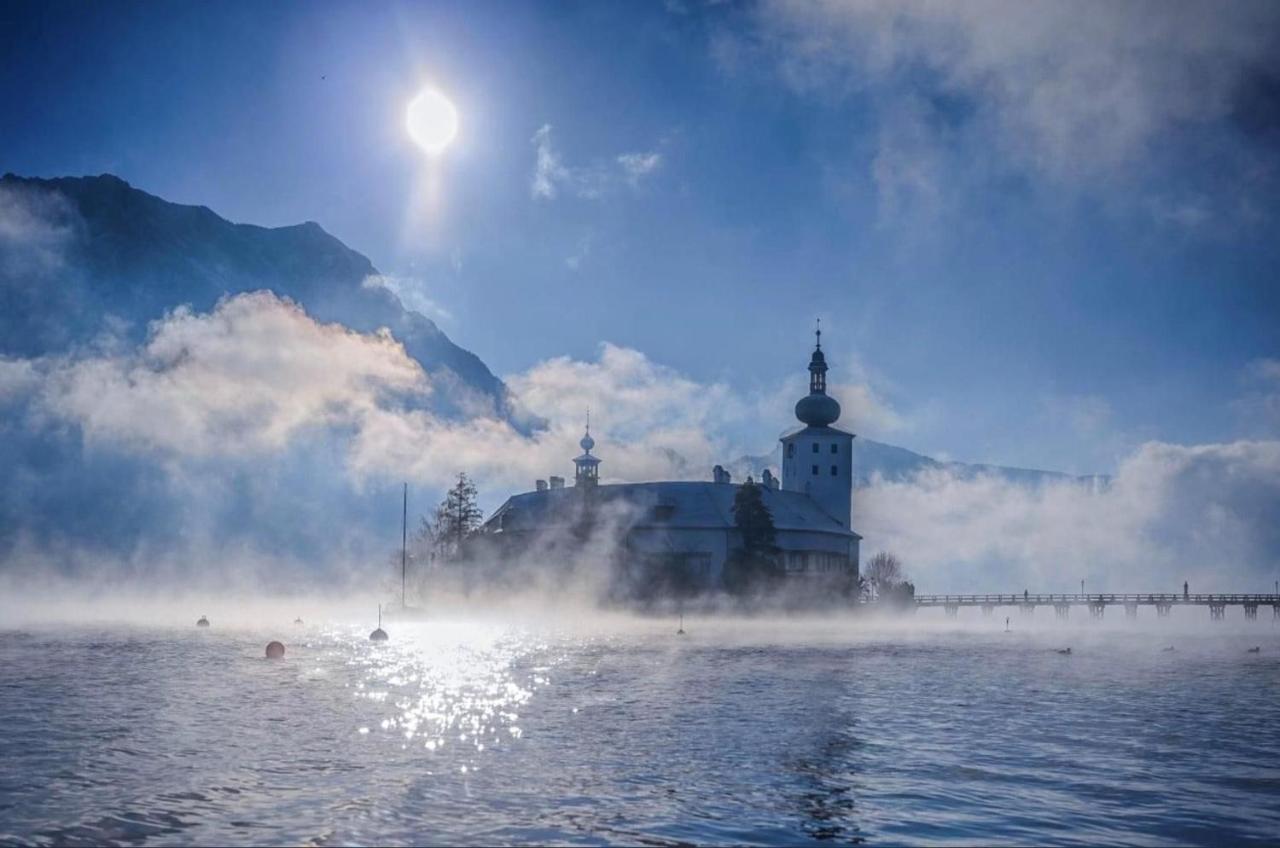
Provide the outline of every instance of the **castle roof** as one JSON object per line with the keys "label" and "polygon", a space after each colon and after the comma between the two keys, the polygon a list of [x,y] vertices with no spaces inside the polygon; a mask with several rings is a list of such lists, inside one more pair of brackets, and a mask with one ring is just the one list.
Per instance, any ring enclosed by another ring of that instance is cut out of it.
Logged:
{"label": "castle roof", "polygon": [[[728,529],[734,526],[733,501],[741,485],[706,482],[665,481],[642,483],[599,485],[591,493],[592,506],[604,521],[615,515],[618,521],[632,528]],[[573,525],[579,519],[582,493],[575,488],[528,492],[510,497],[484,525],[489,532],[529,532]],[[777,530],[818,532],[860,538],[824,511],[806,493],[759,487]]]}

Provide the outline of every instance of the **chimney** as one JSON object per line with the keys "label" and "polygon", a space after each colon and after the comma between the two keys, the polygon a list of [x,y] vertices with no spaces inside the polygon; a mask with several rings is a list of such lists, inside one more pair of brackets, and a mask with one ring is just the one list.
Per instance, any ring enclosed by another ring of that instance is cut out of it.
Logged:
{"label": "chimney", "polygon": [[720,465],[716,465],[713,469],[713,481],[718,484],[729,484],[731,481],[731,474]]}
{"label": "chimney", "polygon": [[564,477],[552,476],[549,479],[550,489],[553,490],[564,489]]}
{"label": "chimney", "polygon": [[543,492],[548,490],[548,486],[547,481],[539,478],[536,482],[536,491]]}

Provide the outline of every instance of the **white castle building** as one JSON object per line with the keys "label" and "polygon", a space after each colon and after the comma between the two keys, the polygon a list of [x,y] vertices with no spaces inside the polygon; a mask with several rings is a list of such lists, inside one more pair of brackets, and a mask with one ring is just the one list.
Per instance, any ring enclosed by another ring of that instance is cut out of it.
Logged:
{"label": "white castle building", "polygon": [[[732,508],[740,487],[719,464],[713,469],[711,482],[672,481],[611,484],[599,483],[600,458],[592,453],[595,444],[588,429],[580,443],[583,453],[575,459],[574,486],[566,487],[562,477],[538,480],[535,491],[512,495],[482,526],[482,537],[512,552],[536,551],[540,539],[586,538],[588,527],[615,533],[629,573],[637,583],[675,585],[686,590],[714,590],[720,586],[726,560],[741,543]],[[860,536],[851,529],[853,434],[834,426],[840,415],[840,404],[826,393],[826,364],[819,331],[809,366],[809,394],[797,402],[794,413],[801,424],[782,434],[782,480],[765,468],[759,482],[764,504],[772,515],[781,562],[789,578],[822,578],[857,585]]]}

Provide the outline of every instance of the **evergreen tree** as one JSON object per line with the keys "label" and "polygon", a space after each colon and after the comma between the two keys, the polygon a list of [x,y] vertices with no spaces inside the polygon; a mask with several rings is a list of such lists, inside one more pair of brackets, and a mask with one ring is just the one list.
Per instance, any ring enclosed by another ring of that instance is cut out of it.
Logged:
{"label": "evergreen tree", "polygon": [[482,523],[483,514],[477,503],[478,495],[477,488],[464,472],[458,474],[457,482],[448,491],[445,498],[436,510],[430,533],[435,553],[438,559],[450,559],[458,556],[465,541]]}
{"label": "evergreen tree", "polygon": [[776,530],[770,513],[764,502],[762,490],[749,476],[736,494],[733,507],[734,521],[742,541],[741,547],[732,552],[726,565],[725,582],[726,588],[741,593],[783,576],[777,559]]}

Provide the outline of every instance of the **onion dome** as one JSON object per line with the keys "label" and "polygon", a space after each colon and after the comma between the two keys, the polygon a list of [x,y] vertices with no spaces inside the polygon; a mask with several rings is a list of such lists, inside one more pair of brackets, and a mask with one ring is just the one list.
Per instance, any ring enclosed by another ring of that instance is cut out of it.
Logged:
{"label": "onion dome", "polygon": [[816,345],[808,369],[810,373],[810,394],[796,403],[795,413],[798,420],[811,427],[825,427],[835,422],[840,417],[841,411],[839,403],[825,392],[827,366],[820,342],[821,333],[820,326],[816,331]]}

